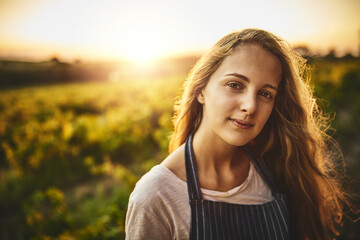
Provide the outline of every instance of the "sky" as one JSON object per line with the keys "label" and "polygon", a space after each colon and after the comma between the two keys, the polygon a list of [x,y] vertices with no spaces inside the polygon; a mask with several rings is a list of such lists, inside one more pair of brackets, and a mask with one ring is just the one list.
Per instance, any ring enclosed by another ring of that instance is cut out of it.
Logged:
{"label": "sky", "polygon": [[129,59],[143,61],[170,56],[192,54],[199,54],[213,45],[216,41],[229,32],[246,28],[259,28],[267,30],[285,39],[293,45],[305,44],[317,53],[324,53],[333,48],[340,54],[351,52],[356,55],[359,51],[360,27],[360,0],[223,0],[219,1],[205,0],[99,0],[0,0],[0,58],[47,59],[54,56],[67,60],[112,60]]}

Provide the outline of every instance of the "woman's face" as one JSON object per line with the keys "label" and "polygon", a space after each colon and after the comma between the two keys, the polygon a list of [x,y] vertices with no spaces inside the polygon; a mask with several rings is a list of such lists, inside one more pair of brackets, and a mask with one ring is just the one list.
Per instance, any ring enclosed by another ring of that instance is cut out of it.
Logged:
{"label": "woman's face", "polygon": [[279,59],[258,45],[254,44],[246,44],[237,47],[231,55],[225,58],[221,65],[211,76],[207,85],[198,96],[198,100],[203,106],[203,117],[200,127],[206,130],[209,137],[218,137],[230,144],[236,146],[243,146],[256,137],[261,131],[272,112],[277,91],[281,78],[281,65]]}

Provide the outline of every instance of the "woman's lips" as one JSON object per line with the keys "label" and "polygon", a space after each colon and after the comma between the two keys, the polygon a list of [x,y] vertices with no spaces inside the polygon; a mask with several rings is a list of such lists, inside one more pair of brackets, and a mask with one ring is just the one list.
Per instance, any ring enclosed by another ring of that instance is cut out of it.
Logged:
{"label": "woman's lips", "polygon": [[248,129],[254,126],[254,125],[246,121],[235,119],[233,119],[229,118],[230,122],[231,122],[236,126],[243,129]]}

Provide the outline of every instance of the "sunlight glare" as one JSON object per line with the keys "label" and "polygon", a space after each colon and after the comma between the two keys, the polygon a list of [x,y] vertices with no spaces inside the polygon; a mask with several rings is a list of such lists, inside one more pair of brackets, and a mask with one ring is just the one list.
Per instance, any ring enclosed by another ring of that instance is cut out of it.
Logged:
{"label": "sunlight glare", "polygon": [[[281,36],[291,42],[304,42],[315,48],[327,49],[331,46],[343,51],[358,52],[358,29],[360,0],[351,0],[351,4],[343,4],[335,0],[324,9],[324,4],[328,0],[321,0],[317,1],[307,0],[297,3],[293,1],[275,0],[271,3],[265,0],[241,2],[230,0],[225,4],[203,0],[195,1],[170,1],[160,0],[156,3],[140,0],[136,2],[126,1],[105,1],[101,2],[81,0],[76,1],[68,0],[57,1],[37,0],[30,1],[18,0],[16,1],[0,1],[0,55],[8,55],[29,56],[38,58],[51,55],[58,55],[64,58],[105,59],[114,60],[128,60],[142,64],[148,64],[157,59],[172,55],[176,52],[204,49],[216,42],[220,37],[232,31],[248,27],[262,28]],[[238,14],[238,9],[242,9],[242,14]],[[202,7],[206,5],[206,10]],[[234,7],[229,9],[229,5]]]}
{"label": "sunlight glare", "polygon": [[154,50],[156,49],[149,49],[149,46],[139,45],[129,49],[129,50],[126,54],[129,59],[134,62],[138,63],[142,65],[146,65],[152,62],[161,56]]}

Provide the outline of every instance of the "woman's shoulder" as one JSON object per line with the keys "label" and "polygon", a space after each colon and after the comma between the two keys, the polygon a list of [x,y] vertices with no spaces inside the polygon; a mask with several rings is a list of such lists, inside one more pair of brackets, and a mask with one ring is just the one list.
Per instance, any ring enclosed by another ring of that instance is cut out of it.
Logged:
{"label": "woman's shoulder", "polygon": [[171,154],[159,165],[154,166],[150,171],[143,175],[139,181],[136,184],[135,188],[131,194],[129,201],[145,206],[152,202],[167,201],[172,199],[177,196],[182,195],[187,191],[186,178],[186,173],[185,176],[185,180],[176,173],[182,171],[182,170],[174,172],[173,169],[177,170],[176,168],[176,164],[170,162],[174,161],[170,158],[176,157]]}
{"label": "woman's shoulder", "polygon": [[127,237],[133,239],[170,239],[173,235],[177,236],[188,235],[188,230],[190,215],[190,210],[188,202],[188,194],[186,181],[182,180],[170,169],[177,166],[173,161],[177,160],[182,161],[174,150],[174,153],[170,154],[160,165],[156,165],[139,180],[130,196],[126,218],[126,224]]}
{"label": "woman's shoulder", "polygon": [[186,181],[186,177],[185,158],[185,153],[184,155],[185,148],[184,144],[183,144],[168,156],[161,164],[161,166],[163,166],[170,170],[173,174],[184,181]]}

